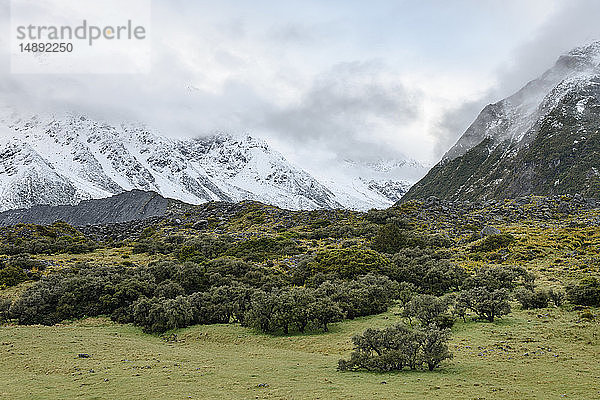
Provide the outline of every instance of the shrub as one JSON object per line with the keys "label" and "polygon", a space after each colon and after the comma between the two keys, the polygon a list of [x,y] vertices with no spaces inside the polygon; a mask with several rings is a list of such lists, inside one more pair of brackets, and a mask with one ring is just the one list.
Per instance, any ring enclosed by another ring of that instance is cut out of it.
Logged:
{"label": "shrub", "polygon": [[0,287],[8,287],[15,286],[22,282],[26,281],[28,279],[27,275],[23,269],[17,266],[13,265],[0,265]]}
{"label": "shrub", "polygon": [[396,370],[402,370],[407,367],[414,370],[425,364],[430,371],[436,368],[444,360],[452,357],[447,345],[450,334],[449,330],[440,330],[434,326],[430,326],[424,329],[415,329],[402,324],[398,324],[381,330],[373,329],[368,329],[362,334],[353,337],[354,349],[349,360],[340,360],[338,364],[338,370],[345,371],[364,369],[371,371],[386,372]]}
{"label": "shrub", "polygon": [[566,290],[567,298],[572,304],[588,306],[600,306],[600,280],[594,277],[588,277],[583,279],[578,283],[567,286]]}
{"label": "shrub", "polygon": [[198,292],[191,295],[188,298],[195,311],[193,320],[190,322],[202,324],[229,323],[235,312],[233,294],[230,287],[224,286],[212,288],[207,292]]}
{"label": "shrub", "polygon": [[10,318],[10,307],[12,302],[9,298],[0,297],[0,322],[7,322]]}
{"label": "shrub", "polygon": [[379,228],[370,246],[374,249],[381,252],[393,254],[398,252],[405,248],[447,247],[449,247],[452,243],[450,239],[442,235],[422,235],[406,229],[405,225],[396,223],[389,223]]}
{"label": "shrub", "polygon": [[[30,258],[29,254],[18,254],[0,262],[0,270],[4,267],[12,269],[16,272],[19,268],[25,274],[25,278],[16,282],[17,284],[24,280],[37,280],[41,278],[42,273],[46,268],[46,262]],[[2,278],[0,278],[0,286],[2,286]],[[6,282],[6,286],[14,286]]]}
{"label": "shrub", "polygon": [[404,306],[402,314],[412,322],[414,320],[418,321],[423,326],[435,325],[442,328],[448,328],[452,327],[454,321],[448,310],[450,303],[447,299],[440,298],[429,295],[416,295]]}
{"label": "shrub", "polygon": [[370,246],[377,251],[388,253],[395,253],[405,247],[420,247],[419,244],[422,244],[396,224],[387,224],[381,227],[380,227]]}
{"label": "shrub", "polygon": [[373,273],[389,276],[393,265],[387,258],[373,250],[362,248],[358,246],[353,247],[329,250],[323,250],[317,253],[312,264],[310,265],[313,274],[319,273],[330,274],[341,278],[350,279],[364,274]]}
{"label": "shrub", "polygon": [[471,251],[475,252],[479,251],[484,252],[489,252],[497,250],[508,246],[516,241],[516,239],[513,235],[509,234],[493,234],[487,236],[481,240],[478,244],[472,246]]}
{"label": "shrub", "polygon": [[290,323],[294,325],[299,332],[303,333],[308,325],[315,319],[315,311],[312,306],[317,302],[315,290],[313,289],[302,287],[293,287],[285,294],[288,298],[287,302],[290,307]]}
{"label": "shrub", "polygon": [[344,315],[339,305],[328,296],[320,296],[315,289],[307,288],[292,288],[288,290],[273,291],[269,293],[258,290],[252,295],[251,304],[244,318],[244,323],[264,332],[272,333],[280,331],[287,335],[292,325],[300,332],[304,332],[307,326],[311,325],[324,331],[328,331],[328,324],[342,320]]}
{"label": "shrub", "polygon": [[8,232],[4,232],[5,239],[5,243],[0,243],[0,254],[12,255],[25,254],[42,254],[69,253],[73,254],[90,252],[96,249],[97,243],[87,238],[74,228],[63,222],[57,222],[49,226],[20,224],[7,228]]}
{"label": "shrub", "polygon": [[491,290],[483,286],[479,286],[471,289],[461,291],[457,298],[457,307],[460,311],[468,309],[474,312],[478,317],[493,322],[496,318],[507,314],[511,312],[509,301],[509,292],[506,288]]}
{"label": "shrub", "polygon": [[449,350],[447,345],[450,335],[450,329],[444,329],[442,330],[433,328],[434,329],[427,329],[424,338],[421,343],[423,361],[427,366],[430,372],[439,366],[440,363],[446,359],[452,358],[452,354]]}
{"label": "shrub", "polygon": [[173,247],[167,243],[157,238],[151,237],[145,237],[140,239],[133,243],[132,253],[137,254],[146,253],[151,255],[158,254],[168,254],[173,251]]}
{"label": "shrub", "polygon": [[535,309],[546,308],[550,300],[550,296],[548,291],[539,289],[534,291],[524,288],[518,288],[514,293],[516,299],[521,305],[523,309]]}
{"label": "shrub", "polygon": [[153,299],[141,298],[133,304],[133,319],[136,324],[142,326],[145,332],[160,333],[173,329],[185,327],[189,325],[193,319],[195,311],[186,297],[182,296],[172,299],[167,299],[154,297]]}
{"label": "shrub", "polygon": [[227,236],[219,237],[215,237],[208,235],[200,235],[183,243],[175,253],[176,258],[180,261],[190,261],[198,263],[219,257],[225,254],[230,248],[231,239]]}
{"label": "shrub", "polygon": [[278,299],[276,293],[271,293],[260,290],[256,290],[252,295],[250,305],[244,317],[244,321],[246,325],[264,332],[275,332],[278,328],[275,318],[275,314],[278,306]]}
{"label": "shrub", "polygon": [[370,274],[360,277],[353,281],[328,281],[319,286],[317,293],[317,297],[329,297],[338,304],[342,311],[348,319],[352,319],[356,317],[378,314],[387,311],[388,307],[400,296],[399,284],[386,277],[378,276]]}
{"label": "shrub", "polygon": [[243,259],[249,261],[261,262],[266,260],[283,256],[289,256],[301,253],[301,249],[294,240],[279,236],[277,237],[265,237],[238,242],[231,246],[225,254],[231,256]]}
{"label": "shrub", "polygon": [[549,299],[551,300],[556,307],[560,307],[564,302],[565,297],[565,293],[562,291],[555,291],[554,289],[550,289],[548,292]]}
{"label": "shrub", "polygon": [[344,314],[339,305],[334,302],[331,298],[326,297],[322,297],[317,299],[309,305],[309,318],[314,321],[316,325],[323,329],[326,333],[328,330],[328,324],[331,323],[340,321],[344,318]]}
{"label": "shrub", "polygon": [[462,288],[467,289],[478,287],[483,287],[491,291],[502,289],[513,290],[519,283],[530,289],[533,289],[534,276],[521,267],[492,267],[479,269],[476,274],[468,277],[463,283]]}
{"label": "shrub", "polygon": [[177,297],[185,294],[184,289],[177,283],[169,279],[167,279],[160,283],[156,288],[154,293],[156,297],[160,297],[168,299],[173,299]]}
{"label": "shrub", "polygon": [[408,282],[416,286],[421,292],[438,296],[453,290],[457,290],[468,276],[463,268],[447,260],[448,254],[429,250],[407,249],[393,256],[394,267],[389,277],[400,282]]}

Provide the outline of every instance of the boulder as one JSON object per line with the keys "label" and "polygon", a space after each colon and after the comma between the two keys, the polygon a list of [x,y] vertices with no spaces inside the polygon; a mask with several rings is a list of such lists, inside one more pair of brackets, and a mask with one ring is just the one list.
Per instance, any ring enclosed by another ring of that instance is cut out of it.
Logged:
{"label": "boulder", "polygon": [[490,226],[486,226],[481,230],[480,235],[482,237],[484,237],[490,235],[494,235],[499,234],[502,232],[498,229]]}

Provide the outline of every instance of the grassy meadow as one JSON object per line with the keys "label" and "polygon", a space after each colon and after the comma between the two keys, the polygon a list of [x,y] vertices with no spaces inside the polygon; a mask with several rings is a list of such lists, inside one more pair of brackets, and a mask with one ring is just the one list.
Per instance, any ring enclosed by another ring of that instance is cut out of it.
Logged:
{"label": "grassy meadow", "polygon": [[[239,399],[473,399],[594,399],[600,397],[600,326],[598,322],[579,319],[578,313],[554,308],[532,311],[517,311],[495,323],[458,322],[453,329],[451,348],[455,358],[446,362],[436,372],[408,371],[394,373],[336,372],[337,359],[348,356],[351,349],[350,337],[368,328],[388,325],[397,318],[393,312],[334,324],[329,333],[282,336],[269,336],[235,325],[204,325],[179,330],[176,338],[144,334],[139,328],[116,324],[101,318],[82,320],[55,326],[5,326],[0,329],[0,398],[13,399]],[[89,354],[90,358],[78,358],[79,353]]]}

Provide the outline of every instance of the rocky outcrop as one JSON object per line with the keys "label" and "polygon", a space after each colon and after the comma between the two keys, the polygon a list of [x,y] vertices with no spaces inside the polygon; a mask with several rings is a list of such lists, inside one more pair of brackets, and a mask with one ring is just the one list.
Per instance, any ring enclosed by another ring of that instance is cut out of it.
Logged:
{"label": "rocky outcrop", "polygon": [[100,224],[119,223],[137,220],[142,220],[152,217],[165,216],[172,201],[161,196],[155,192],[150,192],[138,190],[134,190],[116,195],[105,199],[85,200],[76,205],[68,205],[50,206],[46,205],[34,206],[28,209],[10,210],[0,213],[0,226],[7,226],[19,223],[51,224],[57,221],[63,221],[73,226],[96,225]]}

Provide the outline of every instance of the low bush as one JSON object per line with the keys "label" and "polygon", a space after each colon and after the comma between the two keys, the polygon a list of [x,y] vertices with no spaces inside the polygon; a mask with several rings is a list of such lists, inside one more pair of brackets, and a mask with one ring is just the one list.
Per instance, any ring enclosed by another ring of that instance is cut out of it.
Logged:
{"label": "low bush", "polygon": [[339,278],[350,279],[362,275],[370,273],[389,276],[391,273],[393,265],[389,259],[375,251],[357,246],[352,247],[319,251],[314,258],[314,262],[309,265],[311,269],[312,274],[321,273]]}
{"label": "low bush", "polygon": [[415,285],[420,292],[439,296],[450,291],[458,290],[468,276],[465,269],[445,259],[450,256],[445,252],[440,252],[431,250],[411,249],[406,249],[392,256],[394,267],[389,274],[390,278],[402,282],[407,282]]}
{"label": "low bush", "polygon": [[509,301],[510,297],[509,291],[505,288],[493,290],[481,286],[461,291],[457,298],[456,307],[460,314],[465,310],[471,310],[480,318],[492,322],[497,318],[510,313],[511,310]]}
{"label": "low bush", "polygon": [[454,323],[454,319],[450,313],[448,312],[451,302],[449,298],[440,298],[430,295],[415,295],[403,308],[402,315],[408,318],[410,322],[417,321],[423,326],[435,325],[443,329],[452,327]]}
{"label": "low bush", "polygon": [[349,360],[340,360],[338,364],[338,371],[351,371],[363,369],[370,371],[385,372],[409,368],[413,370],[424,367],[431,371],[438,367],[442,361],[452,357],[447,345],[451,332],[447,329],[441,330],[434,326],[423,328],[412,328],[403,324],[399,324],[383,329],[368,329],[362,334],[353,337],[354,349]]}
{"label": "low bush", "polygon": [[489,252],[504,248],[515,242],[516,238],[510,234],[502,234],[495,234],[489,235],[484,238],[478,243],[470,248],[472,252]]}
{"label": "low bush", "polygon": [[406,248],[449,247],[452,243],[450,239],[442,235],[426,235],[420,234],[408,229],[405,224],[393,223],[389,223],[380,227],[371,243],[371,247],[376,250],[385,253],[394,254]]}
{"label": "low bush", "polygon": [[0,297],[0,323],[8,322],[10,318],[10,307],[12,303],[12,301],[8,298]]}
{"label": "low bush", "polygon": [[549,291],[545,290],[537,289],[536,291],[524,288],[518,288],[514,293],[515,298],[521,305],[523,309],[538,309],[547,307],[550,300],[550,296]]}
{"label": "low bush", "polygon": [[600,306],[600,280],[594,277],[588,277],[575,284],[568,285],[566,288],[567,299],[573,304],[587,306]]}

